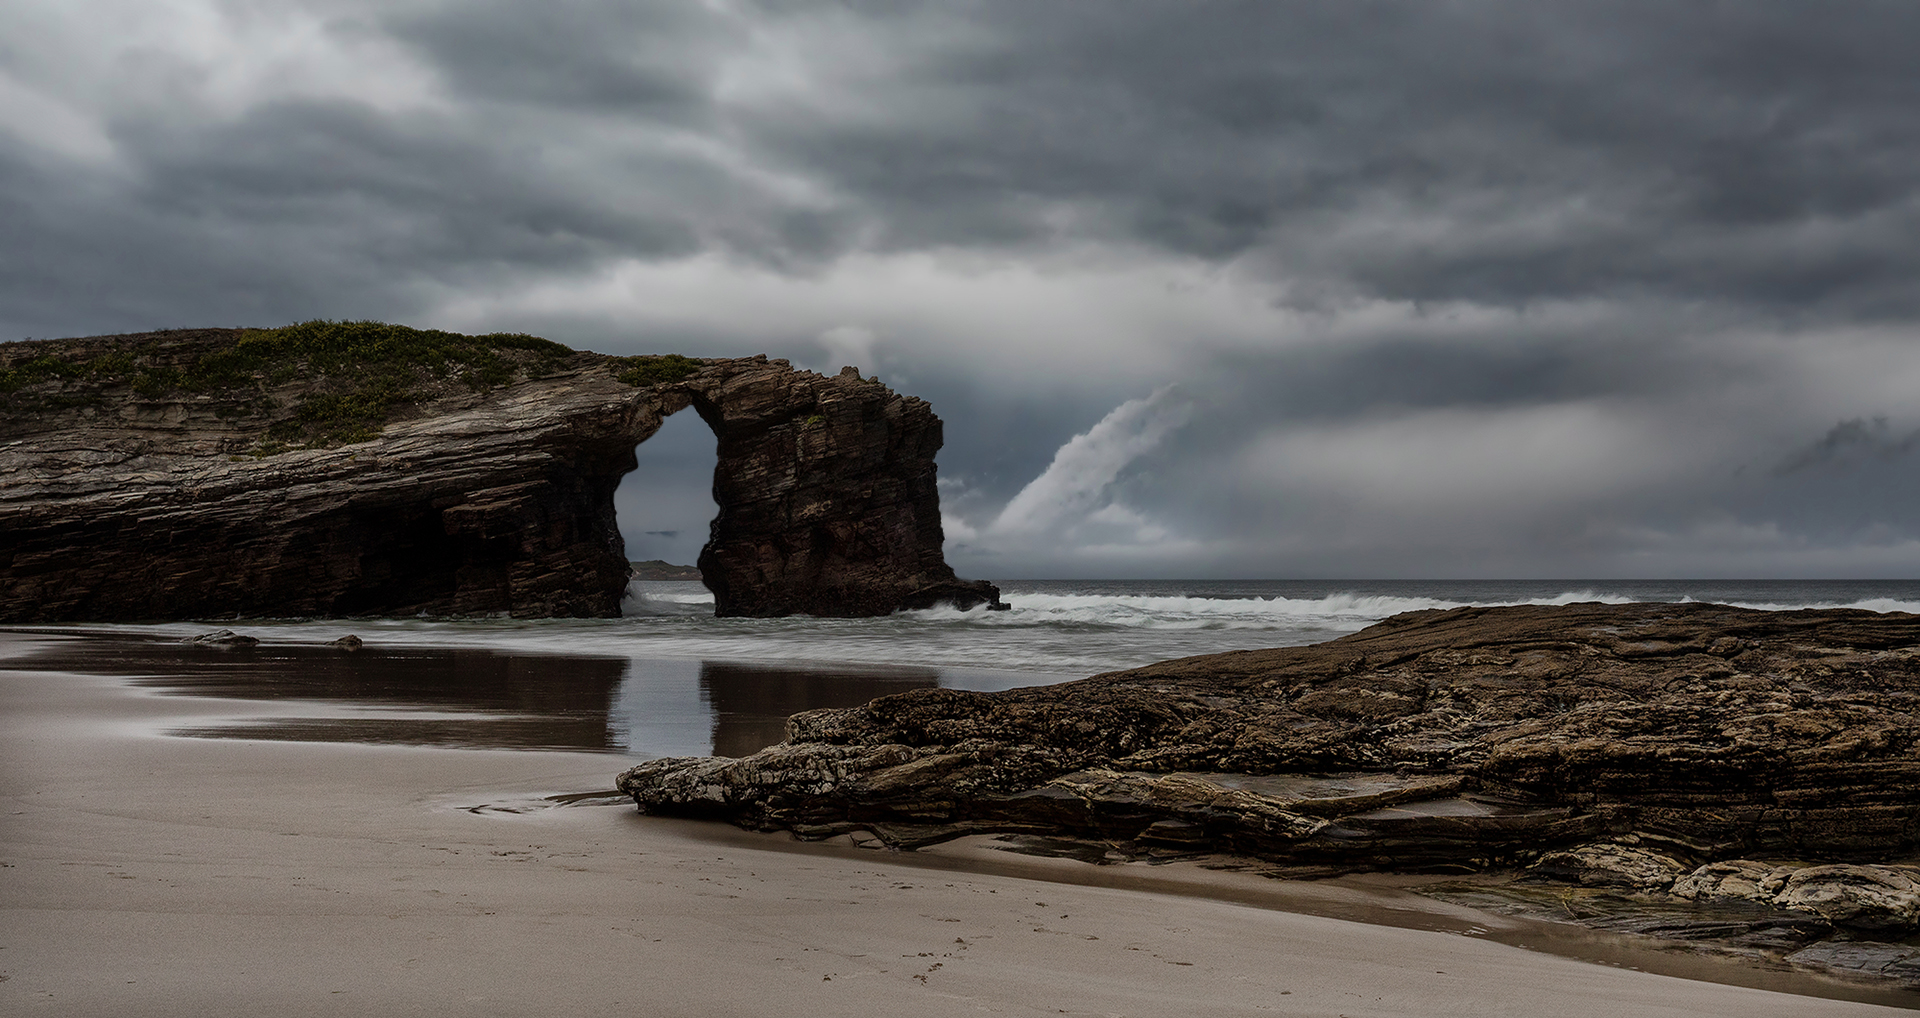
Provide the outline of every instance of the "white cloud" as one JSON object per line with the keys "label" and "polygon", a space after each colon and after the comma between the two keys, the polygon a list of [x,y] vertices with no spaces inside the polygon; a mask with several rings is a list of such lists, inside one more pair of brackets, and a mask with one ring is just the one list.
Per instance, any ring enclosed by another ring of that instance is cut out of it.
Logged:
{"label": "white cloud", "polygon": [[1276,429],[1253,442],[1239,463],[1249,480],[1274,495],[1308,490],[1363,508],[1370,516],[1462,512],[1499,518],[1601,499],[1671,479],[1675,473],[1698,467],[1696,447],[1667,442],[1663,423],[1625,406],[1589,402],[1487,409],[1451,407],[1334,424]]}
{"label": "white cloud", "polygon": [[624,260],[593,276],[539,280],[505,289],[450,292],[428,317],[449,327],[482,330],[520,328],[562,335],[568,322],[624,322],[637,335],[696,335],[720,338],[737,353],[740,342],[805,361],[826,345],[830,359],[884,336],[887,357],[986,378],[1011,392],[1163,383],[1190,362],[1195,351],[1217,346],[1273,348],[1307,335],[1292,325],[1298,314],[1271,306],[1267,285],[1190,260],[1083,251],[1017,261],[949,252],[855,253],[804,276],[713,254],[672,261]]}
{"label": "white cloud", "polygon": [[[77,118],[99,125],[135,110],[148,117],[233,117],[262,105],[291,98],[349,100],[386,113],[449,107],[435,74],[414,55],[375,27],[375,18],[394,13],[392,4],[265,2],[239,4],[203,0],[70,0],[59,4],[13,4],[0,19],[0,31],[34,43],[5,54],[10,73],[28,88],[58,94],[64,122]],[[19,93],[0,93],[0,110],[18,109]]]}
{"label": "white cloud", "polygon": [[[1049,468],[1025,487],[1001,511],[987,530],[995,535],[1037,535],[1057,532],[1091,518],[1106,506],[1111,487],[1124,468],[1157,446],[1168,433],[1188,420],[1192,409],[1170,386],[1118,406],[1086,433],[1076,435],[1058,450]],[[1113,522],[1117,517],[1109,516],[1094,522]]]}
{"label": "white cloud", "polygon": [[825,330],[818,337],[818,342],[825,348],[828,361],[839,360],[843,366],[848,365],[866,369],[869,373],[876,368],[875,347],[879,338],[873,330],[860,326],[842,325]]}
{"label": "white cloud", "polygon": [[0,70],[0,131],[10,132],[33,146],[71,160],[92,163],[107,162],[114,154],[114,146],[99,120],[59,98],[39,90]]}
{"label": "white cloud", "polygon": [[[984,524],[975,526],[953,511],[943,517],[948,539],[962,562],[992,563],[991,568],[1078,572],[1087,575],[1147,564],[1157,565],[1192,558],[1203,546],[1121,499],[1118,492],[1127,469],[1158,449],[1166,438],[1191,418],[1193,406],[1171,385],[1119,405],[1086,432],[1074,436],[1059,448],[1050,464]],[[954,485],[948,507],[972,501],[962,485]]]}

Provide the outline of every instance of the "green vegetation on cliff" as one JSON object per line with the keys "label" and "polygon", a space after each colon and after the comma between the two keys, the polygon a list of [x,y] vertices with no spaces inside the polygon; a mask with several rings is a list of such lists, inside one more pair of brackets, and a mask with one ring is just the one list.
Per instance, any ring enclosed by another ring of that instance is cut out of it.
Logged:
{"label": "green vegetation on cliff", "polygon": [[[316,320],[275,329],[245,330],[231,347],[205,354],[185,370],[151,372],[134,384],[152,395],[171,390],[208,391],[323,377],[344,378],[374,374],[425,374],[438,378],[453,376],[476,390],[516,381],[528,369],[551,370],[575,351],[560,344],[531,335],[502,333],[474,336],[370,321],[338,322]],[[532,359],[511,356],[517,351],[532,354]]]}
{"label": "green vegetation on cliff", "polygon": [[697,372],[703,365],[702,361],[677,354],[633,356],[613,359],[612,365],[617,379],[623,383],[638,387],[679,381]]}
{"label": "green vegetation on cliff", "polygon": [[123,354],[116,353],[101,356],[73,359],[47,354],[34,357],[12,366],[0,366],[0,394],[12,394],[23,388],[48,381],[89,380],[112,381],[122,379],[136,370],[133,359]]}
{"label": "green vegetation on cliff", "polygon": [[550,368],[575,352],[559,343],[523,334],[468,335],[369,321],[339,322],[316,320],[273,329],[227,330],[233,341],[210,346],[178,358],[155,358],[152,351],[119,349],[87,355],[55,350],[0,369],[0,392],[10,393],[32,384],[56,379],[131,384],[140,395],[157,396],[181,393],[216,393],[315,378],[340,377],[400,369],[457,376],[469,386],[481,389],[517,380],[528,358],[512,356],[515,352],[532,354],[541,367]]}
{"label": "green vegetation on cliff", "polygon": [[[471,335],[378,322],[315,320],[272,329],[196,330],[70,341],[43,341],[0,345],[0,389],[13,413],[26,414],[102,405],[109,391],[124,386],[143,399],[213,402],[216,415],[246,427],[257,423],[256,438],[243,451],[265,456],[300,447],[330,446],[370,440],[388,423],[411,416],[414,407],[462,393],[476,393],[553,373],[589,355],[540,337],[514,333]],[[608,358],[618,380],[636,387],[678,381],[700,369],[700,360],[674,355]]]}

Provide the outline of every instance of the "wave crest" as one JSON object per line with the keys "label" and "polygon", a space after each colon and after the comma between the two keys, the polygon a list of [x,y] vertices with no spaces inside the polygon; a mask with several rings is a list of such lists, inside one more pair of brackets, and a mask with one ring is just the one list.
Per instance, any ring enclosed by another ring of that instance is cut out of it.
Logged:
{"label": "wave crest", "polygon": [[1390,616],[1410,611],[1519,604],[1559,605],[1580,602],[1629,603],[1635,599],[1624,595],[1583,590],[1518,601],[1476,601],[1342,592],[1316,598],[1154,595],[1012,592],[1002,595],[1012,610],[1005,612],[937,608],[910,614],[928,621],[966,621],[1001,627],[1056,625],[1137,629],[1357,629]]}

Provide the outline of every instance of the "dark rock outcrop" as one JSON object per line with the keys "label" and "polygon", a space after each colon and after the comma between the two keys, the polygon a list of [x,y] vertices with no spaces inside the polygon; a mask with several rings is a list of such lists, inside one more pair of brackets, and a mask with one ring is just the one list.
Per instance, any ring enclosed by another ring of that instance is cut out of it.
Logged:
{"label": "dark rock outcrop", "polygon": [[[959,581],[944,561],[934,460],[942,425],[927,403],[851,374],[830,378],[767,359],[610,358],[523,337],[462,337],[381,327],[434,341],[418,361],[361,370],[402,372],[402,381],[369,386],[318,342],[274,347],[282,361],[262,362],[256,330],[201,330],[0,345],[0,621],[505,613],[520,616],[616,617],[630,572],[614,517],[612,493],[664,416],[692,406],[719,438],[714,491],[720,510],[699,563],[720,615],[874,615],[945,599],[965,607],[999,600],[990,583]],[[310,367],[332,355],[331,374]]]}
{"label": "dark rock outcrop", "polygon": [[185,638],[179,641],[184,644],[227,648],[236,647],[253,647],[259,644],[258,638],[242,634],[237,634],[230,630],[223,629],[218,631]]}
{"label": "dark rock outcrop", "polygon": [[1319,646],[1192,657],[1062,685],[991,693],[933,690],[898,693],[849,710],[812,711],[790,718],[787,742],[743,757],[650,760],[616,779],[644,810],[910,848],[973,833],[1053,846],[1080,844],[1097,861],[1212,852],[1269,859],[1283,876],[1377,869],[1461,874],[1419,893],[1489,911],[1663,938],[1767,965],[1920,990],[1920,899],[1920,866],[1907,864],[1920,844],[1920,616],[1844,610],[1765,612],[1702,604],[1580,605],[1413,612]]}
{"label": "dark rock outcrop", "polygon": [[648,560],[643,562],[630,562],[631,574],[634,579],[661,581],[696,581],[702,578],[698,567],[676,565],[660,560]]}
{"label": "dark rock outcrop", "polygon": [[1763,612],[1694,603],[1469,609],[1408,613],[1329,644],[1182,659],[1063,685],[993,693],[933,690],[888,696],[856,709],[796,714],[786,742],[742,759],[653,760],[621,775],[619,784],[647,811],[722,817],[744,825],[822,835],[862,828],[904,845],[973,832],[1036,832],[1234,852],[1313,867],[1466,870],[1529,862],[1552,850],[1621,839],[1675,861],[1565,856],[1571,870],[1612,864],[1634,886],[1668,883],[1702,863],[1769,853],[1835,861],[1884,861],[1920,846],[1920,617],[1853,611]]}

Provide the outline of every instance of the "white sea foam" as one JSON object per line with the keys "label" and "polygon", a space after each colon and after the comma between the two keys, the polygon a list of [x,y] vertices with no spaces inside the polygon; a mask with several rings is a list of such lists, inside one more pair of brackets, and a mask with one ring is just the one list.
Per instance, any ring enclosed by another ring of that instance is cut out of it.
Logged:
{"label": "white sea foam", "polygon": [[1721,602],[1732,606],[1767,611],[1788,611],[1808,609],[1852,609],[1886,613],[1901,613],[1920,614],[1920,600],[1910,600],[1880,597],[1845,601],[1789,602],[1737,601],[1733,600]]}
{"label": "white sea foam", "polygon": [[1550,596],[1518,600],[1461,600],[1424,597],[1338,593],[1316,598],[1262,597],[1217,597],[1170,595],[1059,594],[1016,591],[1003,596],[1011,611],[990,613],[979,607],[963,612],[946,607],[911,613],[929,621],[968,621],[988,625],[1011,626],[1061,624],[1131,628],[1195,629],[1283,629],[1309,625],[1351,625],[1356,628],[1408,611],[1517,604],[1559,605],[1581,602],[1628,603],[1635,599],[1624,595],[1573,590]]}
{"label": "white sea foam", "polygon": [[714,595],[696,583],[682,582],[630,581],[620,609],[625,617],[711,615],[714,608]]}
{"label": "white sea foam", "polygon": [[1298,583],[1033,583],[1004,585],[1009,611],[933,609],[870,619],[715,619],[712,595],[696,582],[633,583],[619,619],[329,619],[90,627],[178,638],[226,627],[278,642],[323,643],[350,632],[379,647],[437,647],[537,654],[591,654],[635,659],[711,660],[887,666],[1026,672],[1043,681],[1197,654],[1311,643],[1343,636],[1401,612],[1474,606],[1699,600],[1772,610],[1832,606],[1920,613],[1912,584],[1652,583],[1376,583],[1344,590]]}

